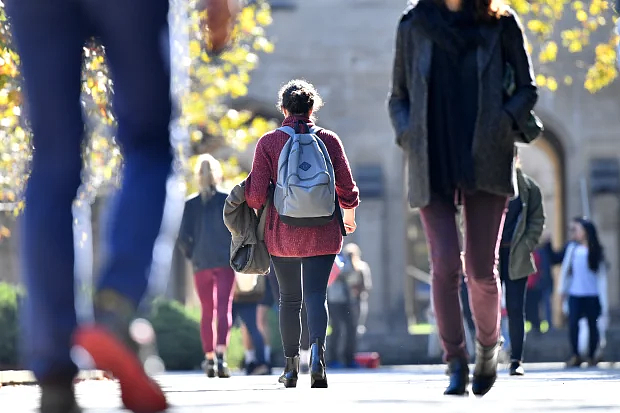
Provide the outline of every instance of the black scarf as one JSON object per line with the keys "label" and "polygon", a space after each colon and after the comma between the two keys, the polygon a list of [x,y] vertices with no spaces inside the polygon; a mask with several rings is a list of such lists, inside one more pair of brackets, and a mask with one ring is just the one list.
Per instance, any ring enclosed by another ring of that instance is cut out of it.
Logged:
{"label": "black scarf", "polygon": [[476,21],[473,0],[463,0],[461,11],[454,12],[450,11],[443,3],[440,3],[436,0],[421,0],[416,7],[416,11],[419,17],[419,25],[425,33],[433,42],[433,43],[453,56],[458,57],[468,50],[476,47],[484,41],[484,38],[480,32],[479,26]]}
{"label": "black scarf", "polygon": [[480,25],[476,21],[473,6],[473,0],[464,0],[462,11],[451,12],[442,4],[434,0],[421,0],[416,9],[419,19],[418,25],[431,40],[435,46],[432,58],[429,92],[428,113],[428,141],[431,191],[453,203],[456,190],[473,191],[475,187],[475,181],[472,146],[478,107],[477,49],[484,39],[480,32]]}

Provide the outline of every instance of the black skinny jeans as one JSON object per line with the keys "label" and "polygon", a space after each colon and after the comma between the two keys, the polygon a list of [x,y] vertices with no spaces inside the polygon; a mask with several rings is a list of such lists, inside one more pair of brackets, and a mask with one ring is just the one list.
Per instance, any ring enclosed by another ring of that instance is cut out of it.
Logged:
{"label": "black skinny jeans", "polygon": [[301,314],[302,300],[305,304],[307,315],[310,344],[317,341],[324,346],[328,322],[328,313],[326,301],[326,293],[329,276],[335,259],[335,255],[325,255],[305,258],[295,258],[271,257],[280,289],[279,314],[280,329],[285,357],[293,357],[299,355],[301,334]]}
{"label": "black skinny jeans", "polygon": [[525,300],[527,281],[528,277],[524,277],[516,280],[511,280],[509,276],[510,252],[510,247],[500,247],[499,260],[500,277],[505,289],[506,310],[507,310],[511,351],[511,360],[522,360],[525,337]]}

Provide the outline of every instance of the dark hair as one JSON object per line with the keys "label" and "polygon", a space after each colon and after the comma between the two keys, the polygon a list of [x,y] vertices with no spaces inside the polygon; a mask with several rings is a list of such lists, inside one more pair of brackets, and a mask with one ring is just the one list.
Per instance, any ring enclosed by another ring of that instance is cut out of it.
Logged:
{"label": "dark hair", "polygon": [[[462,0],[462,7],[472,11],[477,21],[482,21],[487,22],[496,20],[508,14],[508,8],[504,1],[505,0]],[[446,0],[437,0],[444,4]]]}
{"label": "dark hair", "polygon": [[323,104],[322,100],[315,87],[310,83],[304,80],[299,79],[295,79],[290,81],[281,88],[278,94],[279,98],[277,106],[279,110],[286,109],[291,115],[302,115],[307,116],[310,111],[317,112]]}
{"label": "dark hair", "polygon": [[604,253],[602,245],[600,243],[595,225],[592,221],[586,218],[577,217],[572,220],[581,225],[586,233],[588,248],[588,266],[593,272],[597,272],[604,259]]}

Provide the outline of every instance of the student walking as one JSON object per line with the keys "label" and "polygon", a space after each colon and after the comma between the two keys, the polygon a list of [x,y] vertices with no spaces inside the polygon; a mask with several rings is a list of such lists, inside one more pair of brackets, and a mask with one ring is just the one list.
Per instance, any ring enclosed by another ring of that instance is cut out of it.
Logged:
{"label": "student walking", "polygon": [[[273,200],[267,212],[266,245],[271,255],[280,290],[279,322],[286,362],[286,367],[279,380],[287,387],[295,387],[298,379],[301,329],[300,313],[303,299],[306,305],[311,346],[310,369],[312,387],[327,387],[325,360],[325,340],[328,321],[326,293],[329,276],[336,256],[342,248],[344,231],[351,233],[356,230],[355,209],[359,202],[358,191],[341,140],[334,132],[316,127],[313,116],[322,106],[321,98],[313,85],[301,80],[292,80],[280,90],[278,105],[285,117],[281,128],[268,133],[259,140],[254,155],[252,170],[246,181],[246,201],[251,208],[261,209],[269,198]],[[288,183],[300,181],[305,184],[289,188]],[[273,184],[275,191],[269,191]]]}

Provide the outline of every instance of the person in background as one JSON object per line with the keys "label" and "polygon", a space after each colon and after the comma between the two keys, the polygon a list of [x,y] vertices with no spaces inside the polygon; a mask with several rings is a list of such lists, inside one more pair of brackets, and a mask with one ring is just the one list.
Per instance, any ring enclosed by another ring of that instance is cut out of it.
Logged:
{"label": "person in background", "polygon": [[[241,325],[242,340],[245,351],[245,371],[247,375],[268,375],[272,373],[267,360],[263,336],[257,324],[257,311],[259,303],[263,302],[263,298],[265,293],[268,289],[266,276],[256,276],[254,287],[248,291],[242,291],[237,287],[234,292],[234,296],[232,308],[233,320],[240,319],[243,324]],[[253,277],[253,276],[244,274],[243,277]]]}
{"label": "person in background", "polygon": [[205,356],[203,368],[208,377],[229,378],[230,374],[225,358],[232,321],[232,303],[235,274],[230,265],[230,253],[231,235],[223,220],[222,215],[227,194],[219,191],[216,187],[222,183],[223,173],[220,163],[209,154],[199,155],[196,165],[199,187],[199,193],[189,198],[184,211],[178,241],[178,245],[193,265],[195,287],[201,303],[202,314],[201,319],[201,339]]}
{"label": "person in background", "polygon": [[594,223],[586,218],[575,218],[571,223],[570,230],[571,240],[566,249],[560,275],[559,289],[564,305],[568,306],[569,332],[569,338],[573,355],[567,363],[567,367],[579,367],[584,361],[579,352],[579,322],[582,317],[587,319],[589,333],[588,366],[596,366],[598,362],[596,355],[600,340],[598,320],[601,315],[607,316],[608,307],[607,298],[607,269],[603,249],[600,243]]}
{"label": "person in background", "polygon": [[[167,194],[173,159],[169,128],[173,112],[170,90],[170,55],[167,47],[169,0],[138,0],[113,2],[60,0],[4,0],[19,59],[25,103],[34,150],[26,193],[21,234],[21,278],[27,293],[22,315],[24,359],[41,387],[40,412],[45,413],[77,413],[81,411],[75,397],[74,381],[79,369],[70,356],[73,345],[88,354],[88,367],[108,371],[119,378],[122,402],[128,410],[143,413],[164,411],[168,405],[161,387],[146,374],[129,329],[147,292],[156,239],[174,238],[178,226],[172,223],[160,234],[166,201],[176,198]],[[72,206],[81,182],[83,160],[81,156],[85,127],[81,102],[83,51],[84,41],[96,34],[103,44],[114,83],[113,107],[118,129],[115,138],[123,154],[122,180],[107,225],[106,254],[98,284],[94,289],[94,322],[78,326],[75,304],[75,262]],[[219,52],[225,47],[233,28],[235,17],[234,2],[226,0],[207,0],[206,38],[212,51]],[[171,208],[170,223],[176,222],[175,211]],[[154,344],[154,334],[150,334],[147,346]]]}
{"label": "person in background", "polygon": [[[351,275],[352,269],[347,270],[347,258],[343,258],[342,269],[329,286],[327,292],[327,300],[330,317],[330,323],[332,330],[330,337],[330,345],[329,368],[343,368],[341,367],[354,368],[359,367],[355,361],[355,356],[357,333],[357,325],[354,314],[355,314],[351,282],[347,277]],[[335,260],[341,260],[338,255]],[[339,266],[335,262],[334,266]]]}
{"label": "person in background", "polygon": [[540,263],[540,259],[538,254],[535,250],[532,255],[534,260],[536,271],[528,276],[526,288],[525,309],[525,320],[529,322],[531,327],[530,333],[538,335],[542,332],[541,327],[540,306],[542,298],[541,283],[541,274],[537,267]]}
{"label": "person in background", "polygon": [[345,280],[348,285],[349,291],[349,298],[351,317],[356,329],[357,333],[362,334],[366,331],[365,325],[368,312],[368,301],[369,293],[372,288],[372,278],[369,265],[361,259],[361,250],[357,244],[349,243],[344,248],[342,254],[343,267],[339,277]]}
{"label": "person in background", "polygon": [[257,313],[257,324],[263,338],[265,344],[264,349],[265,355],[265,359],[268,365],[271,366],[272,349],[271,348],[271,330],[269,322],[269,312],[274,308],[275,298],[273,284],[278,284],[275,276],[275,272],[272,267],[270,272],[266,277],[267,286],[262,301],[258,304]]}
{"label": "person in background", "polygon": [[522,171],[518,155],[515,149],[516,175],[517,179],[518,195],[510,200],[506,213],[499,251],[499,263],[500,279],[504,286],[506,307],[509,325],[509,332],[511,347],[511,360],[509,374],[513,376],[524,376],[524,370],[522,365],[523,347],[525,339],[525,299],[528,280],[528,276],[536,272],[533,256],[534,249],[538,245],[545,223],[545,219],[542,194],[537,183]]}
{"label": "person in background", "polygon": [[548,236],[546,239],[535,251],[535,253],[538,257],[538,262],[536,262],[536,267],[540,275],[540,279],[539,283],[541,294],[541,302],[543,309],[543,313],[548,325],[548,331],[553,330],[553,311],[552,302],[554,287],[554,282],[552,270],[552,258],[546,246],[548,243]]}
{"label": "person in background", "polygon": [[[300,314],[303,300],[306,305],[311,346],[310,353],[311,388],[326,388],[327,384],[324,352],[328,320],[326,293],[329,276],[336,256],[342,249],[343,239],[343,225],[348,234],[356,230],[355,211],[359,203],[359,191],[353,179],[349,163],[341,140],[334,132],[322,129],[315,133],[324,145],[333,166],[335,189],[339,206],[344,209],[341,221],[338,212],[327,224],[319,226],[297,226],[284,223],[272,202],[267,214],[267,228],[265,234],[265,242],[272,259],[280,290],[280,329],[286,361],[285,370],[278,380],[287,387],[296,387],[298,377],[301,328]],[[277,183],[279,157],[290,136],[282,130],[273,130],[260,138],[256,147],[251,171],[246,181],[245,191],[247,204],[257,210],[265,205],[272,184]],[[314,125],[314,115],[323,103],[314,86],[305,81],[296,79],[287,83],[279,92],[278,105],[285,117],[282,125],[295,129],[296,133],[308,132]]]}

